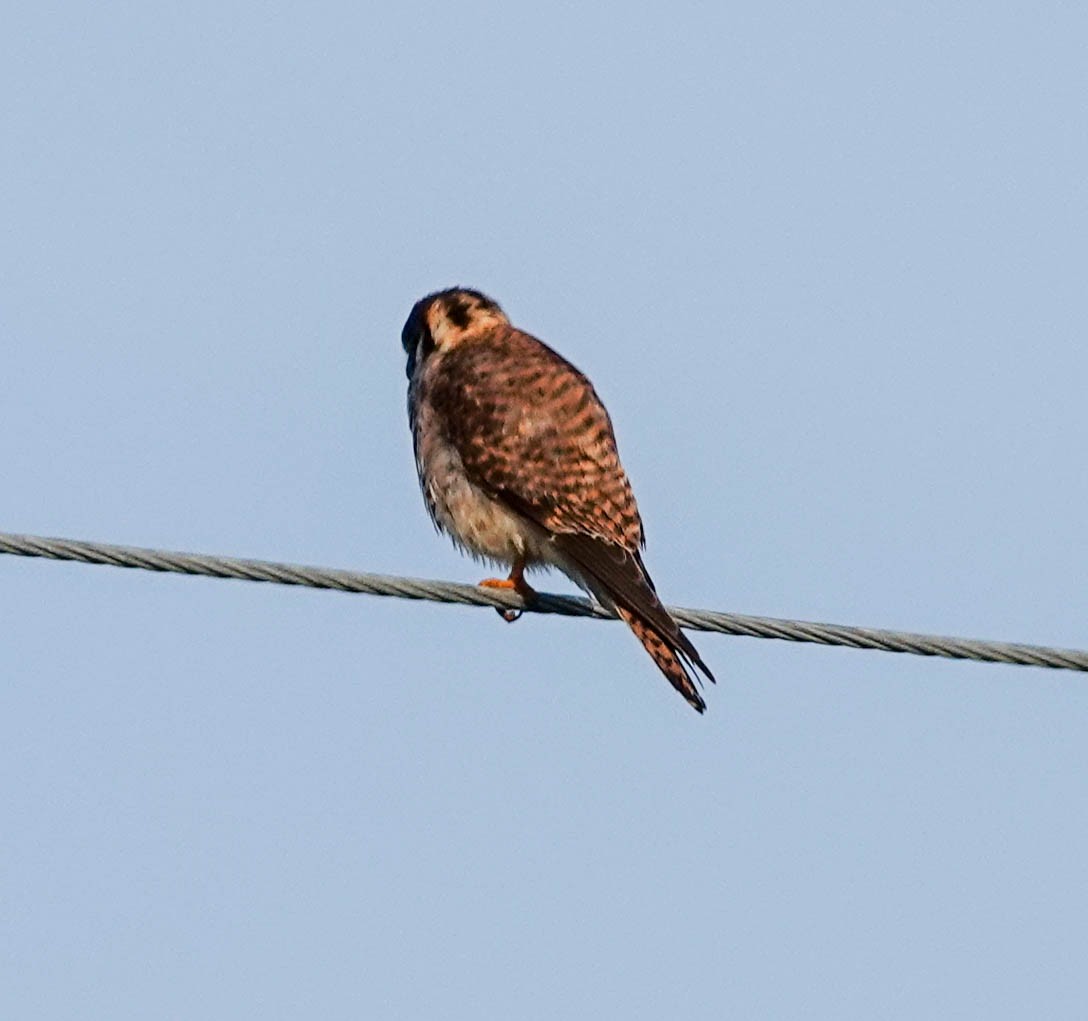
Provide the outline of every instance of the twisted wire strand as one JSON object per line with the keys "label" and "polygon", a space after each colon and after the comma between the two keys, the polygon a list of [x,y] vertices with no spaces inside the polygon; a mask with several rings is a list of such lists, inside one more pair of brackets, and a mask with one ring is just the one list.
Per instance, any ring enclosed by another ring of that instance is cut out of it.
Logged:
{"label": "twisted wire strand", "polygon": [[[0,533],[0,553],[193,575],[273,583],[399,598],[615,620],[613,613],[583,598],[541,593],[528,605],[514,592],[449,582],[382,575],[259,560],[194,554],[67,539]],[[1088,651],[931,635],[674,607],[667,608],[683,627],[707,632],[958,659],[1081,671],[1088,671]]]}

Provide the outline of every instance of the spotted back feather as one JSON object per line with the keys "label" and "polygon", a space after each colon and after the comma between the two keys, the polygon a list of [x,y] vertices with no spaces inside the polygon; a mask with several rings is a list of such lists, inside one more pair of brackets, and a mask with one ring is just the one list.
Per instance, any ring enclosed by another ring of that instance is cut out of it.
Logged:
{"label": "spotted back feather", "polygon": [[442,419],[470,477],[484,483],[493,492],[507,491],[533,510],[532,519],[550,531],[596,535],[632,551],[644,544],[642,523],[630,484],[621,465],[609,416],[586,376],[535,337],[505,326],[444,353],[442,369],[426,396]]}

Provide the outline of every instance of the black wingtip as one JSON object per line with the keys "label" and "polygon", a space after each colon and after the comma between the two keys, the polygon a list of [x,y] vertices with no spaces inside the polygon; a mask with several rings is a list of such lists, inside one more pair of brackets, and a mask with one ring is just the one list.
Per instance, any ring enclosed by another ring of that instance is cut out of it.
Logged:
{"label": "black wingtip", "polygon": [[676,650],[677,654],[681,657],[690,673],[694,675],[696,681],[701,684],[702,679],[700,674],[713,684],[717,683],[716,679],[712,673],[692,646],[690,650],[682,647]]}
{"label": "black wingtip", "polygon": [[692,686],[687,690],[682,690],[681,693],[687,702],[695,711],[701,715],[706,711],[707,705],[701,695]]}

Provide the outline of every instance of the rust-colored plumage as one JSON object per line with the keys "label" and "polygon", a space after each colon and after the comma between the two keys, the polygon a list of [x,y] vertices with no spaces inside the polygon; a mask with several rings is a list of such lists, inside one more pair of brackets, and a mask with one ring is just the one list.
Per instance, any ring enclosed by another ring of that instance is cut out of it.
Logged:
{"label": "rust-colored plumage", "polygon": [[695,685],[695,669],[715,680],[694,647],[662,605],[642,561],[643,529],[634,495],[621,464],[609,415],[585,375],[540,341],[513,327],[497,304],[479,292],[457,288],[428,295],[414,306],[401,337],[408,356],[409,410],[421,488],[434,523],[469,553],[512,568],[509,581],[484,583],[508,585],[531,595],[521,576],[526,566],[555,565],[629,625],[673,686],[701,713],[706,706]]}

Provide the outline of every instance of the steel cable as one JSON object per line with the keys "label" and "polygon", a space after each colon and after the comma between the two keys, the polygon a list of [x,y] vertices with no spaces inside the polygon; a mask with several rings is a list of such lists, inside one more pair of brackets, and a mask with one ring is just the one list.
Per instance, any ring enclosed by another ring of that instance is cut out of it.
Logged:
{"label": "steel cable", "polygon": [[[0,553],[202,576],[264,582],[427,601],[606,619],[615,619],[609,611],[583,598],[540,593],[529,605],[512,592],[450,582],[381,575],[258,560],[185,553],[74,540],[5,533],[0,533]],[[669,607],[669,611],[684,628],[735,635],[967,660],[1088,671],[1088,651],[930,635],[703,610]]]}

